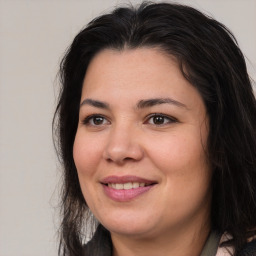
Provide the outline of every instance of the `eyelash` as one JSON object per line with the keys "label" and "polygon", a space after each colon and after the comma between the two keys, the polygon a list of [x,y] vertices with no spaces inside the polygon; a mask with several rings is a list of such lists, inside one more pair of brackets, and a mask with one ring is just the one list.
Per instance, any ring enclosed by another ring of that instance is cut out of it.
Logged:
{"label": "eyelash", "polygon": [[[155,113],[148,116],[143,124],[147,124],[148,123],[155,126],[163,126],[172,123],[176,123],[179,121],[175,118],[164,114],[159,113]],[[107,122],[110,123],[107,118],[102,115],[98,114],[94,114],[85,118],[82,122],[84,125],[89,126],[98,126],[105,125],[104,123],[99,124],[95,124],[96,118],[99,118],[103,120],[103,122]],[[154,123],[150,123],[149,120],[152,119],[153,121],[153,118],[162,118],[164,119],[164,123],[158,124]],[[93,122],[94,121],[93,125],[91,122]]]}
{"label": "eyelash", "polygon": [[85,118],[82,122],[84,125],[91,126],[99,126],[103,124],[98,125],[96,124],[91,124],[90,122],[96,119],[96,118],[100,118],[103,119],[104,122],[105,120],[109,122],[106,117],[105,117],[102,115],[96,114],[92,114],[94,115],[91,115]]}
{"label": "eyelash", "polygon": [[[159,117],[164,119],[164,123],[160,124],[151,123],[153,124],[151,125],[158,126],[162,126],[172,123],[176,123],[179,121],[176,118],[169,116],[165,114],[159,113],[155,113],[150,115],[146,118],[146,123],[149,123],[149,120],[155,118],[159,118]],[[167,119],[167,123],[166,121]]]}

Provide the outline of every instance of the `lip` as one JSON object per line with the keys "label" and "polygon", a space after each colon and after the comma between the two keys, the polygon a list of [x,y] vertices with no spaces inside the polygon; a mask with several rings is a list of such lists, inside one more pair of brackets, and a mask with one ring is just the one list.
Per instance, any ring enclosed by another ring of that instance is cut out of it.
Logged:
{"label": "lip", "polygon": [[[127,202],[132,200],[147,192],[153,188],[157,183],[156,181],[150,180],[143,178],[135,176],[108,176],[101,181],[105,194],[111,199],[118,202]],[[145,183],[146,185],[147,186],[129,189],[120,189],[118,190],[108,186],[108,183],[117,183],[121,184],[128,183],[128,182],[132,182]]]}

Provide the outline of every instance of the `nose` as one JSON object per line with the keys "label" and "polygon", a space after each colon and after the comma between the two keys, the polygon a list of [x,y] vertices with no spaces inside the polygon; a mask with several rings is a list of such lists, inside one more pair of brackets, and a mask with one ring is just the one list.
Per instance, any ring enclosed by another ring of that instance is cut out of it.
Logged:
{"label": "nose", "polygon": [[127,162],[132,162],[141,160],[143,158],[144,152],[142,147],[139,142],[139,134],[133,129],[126,127],[122,128],[120,127],[112,130],[111,129],[103,154],[104,159],[108,161],[109,162],[113,162],[117,164],[122,165],[126,163]]}

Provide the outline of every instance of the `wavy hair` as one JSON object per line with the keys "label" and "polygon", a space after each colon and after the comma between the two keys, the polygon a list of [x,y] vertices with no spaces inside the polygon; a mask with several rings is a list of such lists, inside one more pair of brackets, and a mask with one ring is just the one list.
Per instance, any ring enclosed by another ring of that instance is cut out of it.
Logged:
{"label": "wavy hair", "polygon": [[66,53],[60,65],[60,93],[53,123],[54,134],[56,135],[56,147],[63,166],[62,209],[62,218],[59,255],[72,256],[81,255],[84,241],[84,236],[83,232],[89,219],[89,210],[81,191],[72,152],[78,121],[79,107],[82,85],[88,65],[94,56],[103,49],[115,49],[121,51],[125,49],[133,49],[143,47],[157,47],[167,54],[175,57],[185,78],[198,90],[205,104],[210,120],[210,127],[207,148],[209,160],[213,171],[212,188],[211,224],[213,229],[220,233],[227,232],[232,235],[232,239],[227,243],[234,246],[237,255],[245,243],[248,237],[255,233],[256,219],[256,104],[250,79],[248,75],[244,58],[232,33],[221,23],[191,7],[177,4],[144,2],[139,7],[118,7],[113,12],[98,17],[89,23],[75,38]]}

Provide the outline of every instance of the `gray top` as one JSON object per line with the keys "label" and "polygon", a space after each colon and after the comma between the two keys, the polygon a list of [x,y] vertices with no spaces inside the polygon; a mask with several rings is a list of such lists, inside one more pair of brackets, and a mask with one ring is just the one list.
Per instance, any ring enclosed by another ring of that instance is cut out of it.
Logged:
{"label": "gray top", "polygon": [[[82,256],[111,256],[112,254],[112,244],[110,235],[109,231],[108,231],[100,224],[97,229],[95,233],[93,238],[85,245],[84,244],[83,252]],[[200,255],[201,256],[215,256],[217,252],[221,236],[221,235],[214,231],[212,231],[209,235],[202,251]],[[244,248],[239,252],[238,256],[256,256],[256,239],[249,243],[245,244]]]}
{"label": "gray top", "polygon": [[214,231],[212,231],[209,235],[209,236],[200,255],[201,256],[215,256],[217,252],[218,246],[220,241],[221,235]]}

